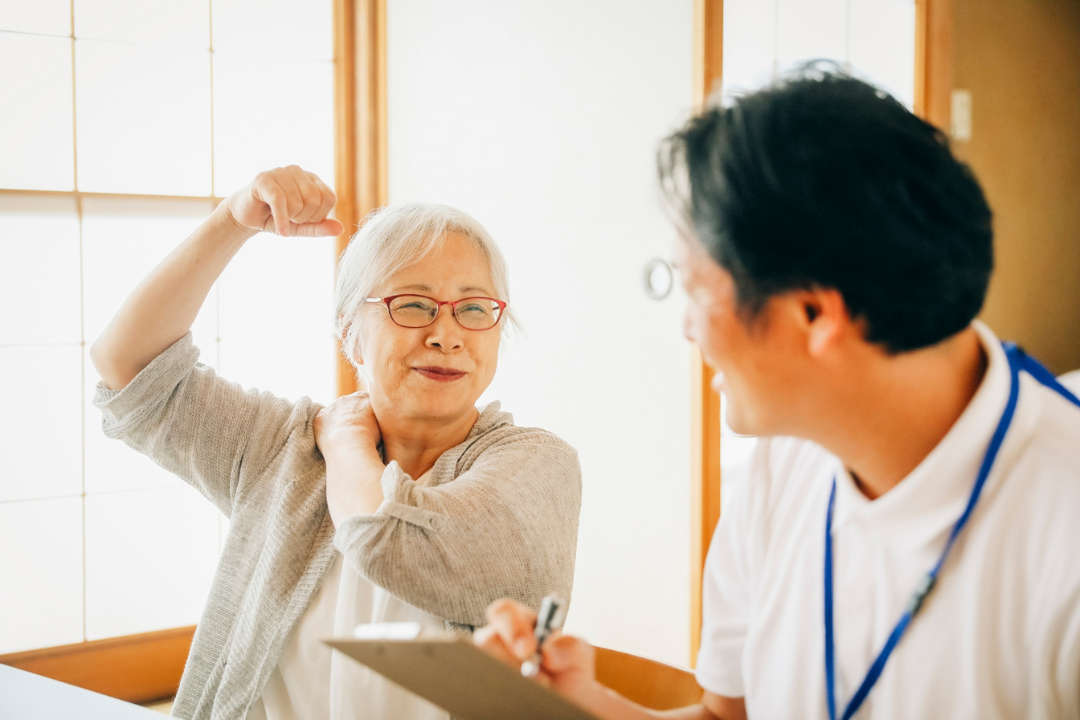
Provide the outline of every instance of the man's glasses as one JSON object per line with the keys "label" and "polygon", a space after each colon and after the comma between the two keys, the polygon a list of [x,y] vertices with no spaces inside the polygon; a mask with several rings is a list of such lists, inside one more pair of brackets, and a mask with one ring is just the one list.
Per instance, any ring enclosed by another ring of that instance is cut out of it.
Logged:
{"label": "man's glasses", "polygon": [[401,327],[412,328],[421,328],[431,325],[436,319],[442,306],[446,305],[450,306],[452,315],[460,326],[468,330],[478,331],[491,329],[497,325],[502,316],[507,304],[497,299],[485,297],[470,297],[455,301],[440,301],[429,297],[418,295],[405,294],[378,298],[365,298],[365,302],[385,304],[393,322]]}

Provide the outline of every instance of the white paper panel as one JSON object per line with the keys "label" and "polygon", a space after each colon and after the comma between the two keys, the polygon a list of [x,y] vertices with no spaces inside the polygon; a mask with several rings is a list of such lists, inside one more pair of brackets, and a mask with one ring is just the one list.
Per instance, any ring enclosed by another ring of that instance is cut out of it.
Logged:
{"label": "white paper panel", "polygon": [[[84,320],[88,345],[95,340],[136,285],[206,218],[213,208],[208,201],[132,200],[90,198],[84,201],[83,237],[84,255]],[[85,388],[85,467],[87,492],[99,492],[179,485],[180,481],[121,442],[106,438],[101,432],[101,414],[91,403],[99,376],[87,357]],[[210,293],[193,327],[194,338],[202,353],[201,361],[212,366],[217,364],[217,288]]]}
{"label": "white paper panel", "polygon": [[847,0],[777,0],[777,67],[780,74],[788,71],[809,60],[820,59],[833,59],[843,66],[847,59]]}
{"label": "white paper panel", "polygon": [[180,488],[92,495],[86,497],[86,633],[89,640],[195,624],[198,620],[207,595],[218,557],[218,511],[193,489],[187,486]]}
{"label": "white paper panel", "polygon": [[[254,52],[264,56],[303,58],[329,60],[333,58],[332,13],[332,0],[212,0],[214,50]],[[281,85],[290,92],[300,90],[297,86]]]}
{"label": "white paper panel", "polygon": [[76,40],[76,91],[79,189],[84,191],[209,196],[211,192],[210,52],[85,40]]}
{"label": "white paper panel", "polygon": [[77,495],[82,492],[82,409],[81,402],[82,350],[77,344],[72,346],[0,347],[0,395],[9,411],[0,414],[0,502]]}
{"label": "white paper panel", "polygon": [[763,2],[759,0],[725,0],[723,8],[724,16],[723,61],[723,85],[725,94],[750,91],[766,85],[773,79],[776,57],[776,6],[774,2]]}
{"label": "white paper panel", "polygon": [[216,52],[214,59],[215,192],[220,196],[226,196],[248,184],[258,172],[278,166],[294,164],[316,174],[329,186],[334,187],[333,118],[333,66],[330,62],[281,59],[256,58],[248,54]]}
{"label": "white paper panel", "polygon": [[80,343],[81,339],[79,227],[75,198],[17,196],[0,196],[0,309],[0,345],[47,343]]}
{"label": "white paper panel", "polygon": [[689,661],[689,352],[681,333],[682,299],[654,302],[644,295],[641,272],[650,258],[668,255],[674,231],[659,205],[655,168],[656,143],[688,116],[692,102],[692,3],[688,0],[640,3],[563,0],[540,3],[479,3],[438,0],[391,0],[388,4],[388,92],[390,196],[393,201],[424,200],[447,202],[475,215],[502,245],[511,268],[511,299],[529,334],[511,344],[487,397],[499,397],[519,425],[543,426],[577,447],[585,476],[574,599],[567,626],[600,644],[683,664]]}
{"label": "white paper panel", "polygon": [[6,109],[0,113],[0,187],[25,189],[70,190],[74,189],[74,172],[71,41],[67,39],[0,32],[0,93]]}
{"label": "white paper panel", "polygon": [[65,498],[48,500],[0,504],[0,573],[0,653],[6,653],[83,641],[82,498]]}
{"label": "white paper panel", "polygon": [[333,338],[333,298],[334,238],[299,239],[260,234],[249,241],[232,262],[220,281],[221,374],[230,380],[294,400],[305,395],[325,404],[335,397],[335,352]]}
{"label": "white paper panel", "polygon": [[210,46],[210,0],[74,0],[75,34],[77,38],[120,41],[159,46],[174,46],[208,50]]}
{"label": "white paper panel", "polygon": [[0,5],[0,30],[53,35],[71,37],[71,23],[70,0],[4,0]]}
{"label": "white paper panel", "polygon": [[888,91],[911,109],[914,100],[916,12],[914,0],[851,0],[851,29],[850,60],[855,71]]}
{"label": "white paper panel", "polygon": [[[187,200],[140,200],[88,198],[83,201],[84,330],[87,343],[93,343],[138,283],[209,216],[214,207],[209,201]],[[196,342],[209,348],[217,336],[216,295],[212,290],[193,327]]]}

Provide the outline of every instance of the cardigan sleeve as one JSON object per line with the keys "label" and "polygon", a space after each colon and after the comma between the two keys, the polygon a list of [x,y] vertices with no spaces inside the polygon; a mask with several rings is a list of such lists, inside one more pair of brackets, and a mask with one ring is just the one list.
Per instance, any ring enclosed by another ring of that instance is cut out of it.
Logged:
{"label": "cardigan sleeve", "polygon": [[247,390],[218,376],[213,369],[198,362],[199,353],[189,333],[160,354],[122,390],[111,390],[99,382],[93,402],[103,413],[103,431],[107,437],[119,439],[195,487],[228,517],[245,478],[257,478],[296,433],[310,434],[310,424],[319,407],[305,397],[296,404],[254,389]]}
{"label": "cardigan sleeve", "polygon": [[541,430],[511,427],[504,438],[483,451],[469,468],[452,480],[436,487],[418,486],[394,461],[388,465],[381,479],[385,500],[374,514],[347,516],[336,531],[335,544],[357,573],[418,608],[456,624],[474,627],[485,624],[485,609],[494,600],[507,597],[537,608],[545,595],[554,592],[569,600],[572,586],[581,498],[581,470],[575,450],[557,437]]}

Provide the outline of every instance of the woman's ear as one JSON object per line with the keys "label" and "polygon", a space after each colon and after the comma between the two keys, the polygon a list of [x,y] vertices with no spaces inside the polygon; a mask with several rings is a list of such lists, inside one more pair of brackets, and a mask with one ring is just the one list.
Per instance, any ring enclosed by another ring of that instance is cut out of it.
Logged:
{"label": "woman's ear", "polygon": [[[359,338],[351,336],[352,322],[345,322],[342,326],[340,335],[342,344],[342,351],[352,364],[358,367],[363,364],[363,360],[360,348]],[[343,317],[338,319],[344,320]]]}

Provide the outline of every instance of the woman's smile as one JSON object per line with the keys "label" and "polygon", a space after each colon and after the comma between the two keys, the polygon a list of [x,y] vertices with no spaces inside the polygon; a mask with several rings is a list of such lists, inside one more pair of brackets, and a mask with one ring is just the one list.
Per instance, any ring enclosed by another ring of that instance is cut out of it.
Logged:
{"label": "woman's smile", "polygon": [[422,366],[412,368],[424,377],[439,382],[452,382],[460,379],[466,377],[466,372],[445,367],[437,366]]}

